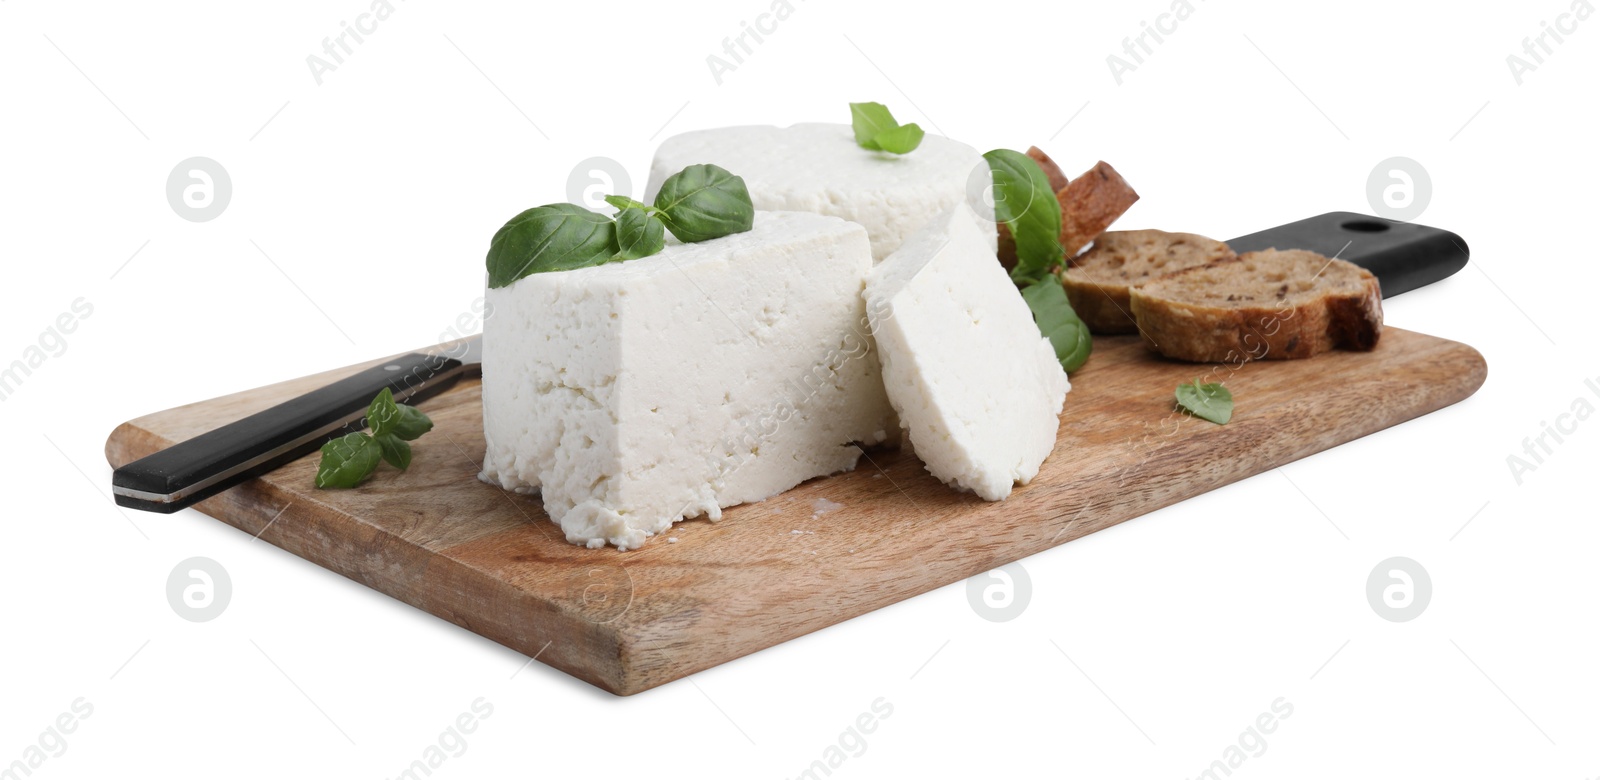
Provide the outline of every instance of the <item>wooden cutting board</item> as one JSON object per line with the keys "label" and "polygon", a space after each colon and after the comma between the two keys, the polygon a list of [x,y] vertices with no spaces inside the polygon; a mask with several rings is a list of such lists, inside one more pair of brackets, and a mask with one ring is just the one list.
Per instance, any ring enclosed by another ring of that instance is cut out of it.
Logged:
{"label": "wooden cutting board", "polygon": [[[476,479],[484,449],[478,381],[470,380],[422,404],[437,426],[415,445],[415,460],[404,474],[386,467],[359,490],[313,490],[316,454],[198,504],[198,510],[318,564],[617,694],[632,694],[1008,563],[1129,519],[1461,401],[1482,385],[1488,368],[1480,354],[1467,345],[1389,327],[1373,353],[1336,352],[1305,361],[1253,362],[1219,372],[1238,400],[1233,422],[1223,427],[1173,413],[1173,388],[1211,369],[1152,357],[1134,337],[1097,337],[1093,357],[1073,378],[1056,450],[1034,481],[998,504],[955,492],[930,477],[910,452],[872,451],[853,472],[811,481],[765,502],[728,509],[720,522],[688,521],[636,551],[592,550],[567,544],[536,498],[508,493]],[[106,444],[113,468],[353,372],[351,367],[148,415],[117,427]]]}

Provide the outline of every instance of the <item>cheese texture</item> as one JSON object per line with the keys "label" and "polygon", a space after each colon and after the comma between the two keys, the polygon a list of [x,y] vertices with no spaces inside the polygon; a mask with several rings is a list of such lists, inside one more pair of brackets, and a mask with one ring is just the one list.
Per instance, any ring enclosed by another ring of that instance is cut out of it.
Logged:
{"label": "cheese texture", "polygon": [[[654,157],[645,200],[651,202],[666,178],[693,164],[714,163],[744,178],[757,210],[807,211],[835,216],[863,225],[870,236],[874,259],[882,261],[931,216],[967,198],[969,180],[988,182],[989,171],[986,161],[973,147],[942,137],[927,134],[917,149],[903,156],[859,148],[849,125],[813,123],[781,128],[773,126],[730,127],[684,133],[663,141]],[[998,238],[991,234],[984,239],[993,250]]]}
{"label": "cheese texture", "polygon": [[862,451],[851,442],[880,443],[892,421],[860,294],[872,262],[866,232],[857,224],[815,214],[757,212],[752,231],[694,244],[670,243],[655,256],[570,271],[534,274],[486,294],[492,313],[485,321],[483,400],[487,449],[481,478],[510,490],[540,492],[546,511],[573,543],[634,549],[679,519],[705,515],[718,520],[721,508],[769,497],[811,478],[853,468]]}
{"label": "cheese texture", "polygon": [[1028,307],[985,239],[989,226],[962,203],[936,216],[870,273],[864,296],[883,368],[887,393],[916,453],[930,473],[950,485],[972,491],[986,500],[1001,500],[1010,494],[1014,483],[1027,484],[1054,447],[1058,423],[1069,383],[1048,340],[1042,336]]}

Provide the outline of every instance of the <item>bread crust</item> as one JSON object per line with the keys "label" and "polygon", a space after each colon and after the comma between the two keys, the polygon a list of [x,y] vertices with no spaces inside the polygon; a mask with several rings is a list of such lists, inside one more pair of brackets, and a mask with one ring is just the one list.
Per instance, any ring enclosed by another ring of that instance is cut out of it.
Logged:
{"label": "bread crust", "polygon": [[1223,307],[1188,301],[1167,293],[1185,275],[1251,260],[1272,262],[1280,252],[1268,250],[1246,254],[1213,266],[1200,266],[1179,271],[1130,292],[1130,306],[1148,347],[1170,358],[1201,363],[1242,363],[1250,360],[1303,359],[1337,348],[1364,351],[1375,349],[1382,332],[1381,292],[1378,281],[1370,272],[1341,260],[1328,260],[1327,267],[1352,281],[1342,289],[1331,289],[1298,303]]}
{"label": "bread crust", "polygon": [[1106,230],[1139,199],[1139,195],[1112,166],[1101,160],[1088,171],[1073,180],[1056,195],[1063,209],[1062,247],[1070,259]]}
{"label": "bread crust", "polygon": [[1074,311],[1094,335],[1132,334],[1138,330],[1131,307],[1130,287],[1125,285],[1099,283],[1068,273],[1065,268],[1057,273]]}
{"label": "bread crust", "polygon": [[[1060,240],[1066,257],[1071,258],[1106,230],[1138,200],[1139,196],[1113,167],[1102,161],[1055,192],[1062,209],[1062,229]],[[1006,224],[998,223],[998,256],[1003,267],[1009,270],[1016,265],[1016,243]],[[1052,167],[1058,174],[1060,170],[1046,155],[1043,161],[1033,155],[1035,147],[1030,149],[1030,154],[1050,179]]]}
{"label": "bread crust", "polygon": [[1052,193],[1058,192],[1068,185],[1070,181],[1058,164],[1046,153],[1036,146],[1030,146],[1026,153],[1027,156],[1034,160],[1045,173]]}

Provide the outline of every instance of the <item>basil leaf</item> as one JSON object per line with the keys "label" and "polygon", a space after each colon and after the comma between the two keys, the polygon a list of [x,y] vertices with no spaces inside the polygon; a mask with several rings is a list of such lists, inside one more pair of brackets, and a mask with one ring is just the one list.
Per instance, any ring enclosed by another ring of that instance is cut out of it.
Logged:
{"label": "basil leaf", "polygon": [[715,165],[701,164],[689,166],[666,180],[657,194],[654,205],[666,228],[683,242],[699,242],[750,230],[753,225],[754,207],[743,179]]}
{"label": "basil leaf", "polygon": [[605,202],[621,211],[629,209],[641,209],[648,213],[653,213],[657,210],[653,207],[627,197],[618,195],[608,195],[604,197]]}
{"label": "basil leaf", "polygon": [[412,461],[412,449],[408,443],[432,429],[433,422],[417,408],[396,403],[391,390],[385,386],[369,405],[366,417],[372,436],[356,431],[323,444],[321,451],[321,459],[315,481],[317,488],[353,488],[376,469],[381,461],[386,461],[404,471]]}
{"label": "basil leaf", "polygon": [[353,488],[375,470],[381,457],[380,446],[370,437],[358,431],[326,442],[321,449],[321,459],[315,481],[316,488]]}
{"label": "basil leaf", "polygon": [[387,432],[400,439],[407,441],[414,440],[433,429],[433,421],[424,413],[415,407],[407,405],[397,405],[398,417]]}
{"label": "basil leaf", "polygon": [[1075,313],[1060,282],[1050,276],[1022,289],[1021,293],[1033,314],[1042,334],[1049,339],[1063,370],[1070,373],[1081,367],[1092,352],[1092,339],[1088,328]]}
{"label": "basil leaf", "polygon": [[384,387],[369,405],[366,416],[368,425],[371,429],[374,436],[384,435],[392,431],[400,415],[398,404],[394,400],[390,388]]}
{"label": "basil leaf", "polygon": [[1022,285],[1042,280],[1050,269],[1063,263],[1066,258],[1060,243],[1062,217],[1060,204],[1051,190],[1046,175],[1035,161],[1023,154],[1008,149],[995,149],[983,155],[990,165],[992,175],[996,219],[1008,226],[1016,242],[1018,261],[1011,273],[1013,280]]}
{"label": "basil leaf", "polygon": [[662,221],[655,216],[639,208],[625,208],[616,217],[616,237],[619,248],[611,260],[621,261],[646,257],[660,252],[664,247],[665,230]]}
{"label": "basil leaf", "polygon": [[1222,384],[1214,383],[1201,383],[1197,379],[1187,384],[1180,385],[1176,388],[1175,397],[1178,406],[1192,415],[1219,424],[1226,424],[1231,418],[1233,410],[1233,398],[1230,391]]}
{"label": "basil leaf", "polygon": [[850,103],[853,130],[857,144],[866,150],[880,150],[877,139],[880,134],[894,129],[899,126],[885,105],[874,102]]}
{"label": "basil leaf", "polygon": [[533,273],[567,270],[601,264],[610,260],[614,250],[614,224],[610,218],[571,204],[552,204],[527,210],[512,218],[493,237],[486,261],[490,288],[503,287]]}
{"label": "basil leaf", "polygon": [[915,123],[911,123],[880,132],[874,138],[874,142],[880,150],[897,154],[906,154],[917,148],[924,137],[924,131]]}
{"label": "basil leaf", "polygon": [[412,459],[412,452],[410,444],[406,441],[393,434],[381,434],[373,437],[380,450],[383,460],[401,470],[407,469]]}

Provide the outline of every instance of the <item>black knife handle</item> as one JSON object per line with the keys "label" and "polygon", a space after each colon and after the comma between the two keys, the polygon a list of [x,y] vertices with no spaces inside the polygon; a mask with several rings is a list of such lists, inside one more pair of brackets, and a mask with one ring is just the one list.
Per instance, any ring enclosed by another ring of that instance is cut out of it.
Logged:
{"label": "black knife handle", "polygon": [[462,362],[437,355],[409,354],[394,359],[265,410],[197,436],[116,469],[112,479],[114,499],[121,506],[160,513],[174,512],[315,450],[330,439],[361,428],[367,406],[383,388],[389,388],[397,401],[416,401],[444,390],[462,376]]}
{"label": "black knife handle", "polygon": [[1303,249],[1349,261],[1367,269],[1378,278],[1383,297],[1391,297],[1441,280],[1464,268],[1470,256],[1466,242],[1454,233],[1423,225],[1389,220],[1348,212],[1333,212],[1287,224],[1231,240],[1227,243],[1237,254],[1268,249]]}

